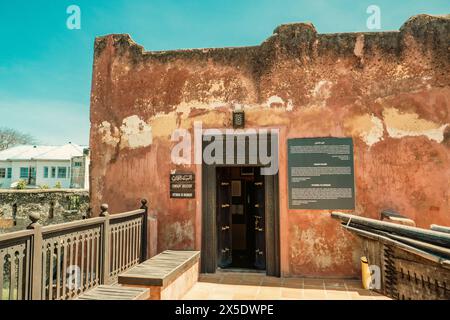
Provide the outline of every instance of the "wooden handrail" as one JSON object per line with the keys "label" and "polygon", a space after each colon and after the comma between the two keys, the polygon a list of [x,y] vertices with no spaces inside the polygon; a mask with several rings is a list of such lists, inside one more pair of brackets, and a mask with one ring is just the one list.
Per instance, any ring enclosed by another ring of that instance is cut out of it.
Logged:
{"label": "wooden handrail", "polygon": [[110,220],[112,220],[124,218],[132,216],[144,214],[145,212],[145,210],[143,209],[136,209],[138,210],[134,210],[126,212],[115,214],[111,214],[110,216]]}
{"label": "wooden handrail", "polygon": [[[0,258],[12,252],[17,253],[19,258],[14,260],[14,267],[8,267],[4,259],[0,259],[0,275],[6,270],[7,281],[14,284],[9,287],[9,299],[15,299],[14,292],[18,291],[16,299],[25,300],[31,299],[35,300],[70,299],[100,284],[110,284],[118,274],[147,259],[148,219],[147,201],[142,199],[140,209],[109,215],[107,203],[102,205],[100,216],[92,218],[53,225],[43,226],[39,223],[40,215],[32,212],[29,216],[32,223],[24,230],[0,235],[0,247],[5,250],[0,254]],[[78,280],[81,284],[76,284],[76,289],[69,286],[69,280],[74,271],[79,273]],[[0,285],[4,282],[1,277]]]}
{"label": "wooden handrail", "polygon": [[19,239],[32,236],[35,233],[31,230],[19,230],[21,231],[9,232],[11,233],[0,234],[0,243],[3,242]]}
{"label": "wooden handrail", "polygon": [[103,223],[105,218],[101,217],[93,217],[95,218],[91,218],[83,220],[79,220],[60,224],[50,225],[42,227],[42,233],[45,235],[56,232],[65,231],[86,227],[94,225],[99,225]]}

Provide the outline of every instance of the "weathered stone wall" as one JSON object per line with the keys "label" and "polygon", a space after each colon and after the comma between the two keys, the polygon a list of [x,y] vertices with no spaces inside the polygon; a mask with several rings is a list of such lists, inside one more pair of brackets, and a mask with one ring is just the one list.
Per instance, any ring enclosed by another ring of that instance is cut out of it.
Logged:
{"label": "weathered stone wall", "polygon": [[[86,190],[63,190],[59,189],[57,190],[0,190],[0,217],[3,227],[0,226],[0,232],[6,232],[25,229],[30,223],[28,216],[30,212],[39,212],[41,216],[40,223],[44,225],[62,223],[82,219],[82,215],[86,213],[89,207],[89,192]],[[10,226],[13,222],[13,204],[17,204],[16,226]],[[50,216],[50,209],[53,202],[53,217]]]}
{"label": "weathered stone wall", "polygon": [[[278,27],[272,36],[259,46],[238,48],[203,49],[162,52],[146,52],[127,35],[110,35],[96,39],[91,100],[91,122],[90,145],[92,149],[91,182],[91,205],[97,208],[101,202],[108,202],[112,212],[134,209],[140,198],[147,197],[158,218],[158,250],[200,248],[201,230],[201,166],[175,166],[170,162],[171,134],[176,127],[192,130],[194,121],[203,121],[203,128],[231,128],[231,111],[240,106],[245,111],[246,128],[274,127],[280,129],[279,159],[281,266],[283,275],[353,276],[359,273],[359,246],[354,238],[342,230],[338,223],[330,218],[327,210],[289,210],[287,204],[286,139],[302,137],[353,137],[355,157],[356,214],[378,218],[381,210],[391,208],[415,220],[418,226],[428,228],[430,224],[450,225],[448,194],[450,173],[449,158],[450,136],[449,117],[450,95],[450,18],[421,15],[409,19],[398,32],[327,34],[318,34],[312,24],[291,24]],[[197,182],[196,199],[188,200],[169,199],[169,174],[174,168],[195,171]]]}

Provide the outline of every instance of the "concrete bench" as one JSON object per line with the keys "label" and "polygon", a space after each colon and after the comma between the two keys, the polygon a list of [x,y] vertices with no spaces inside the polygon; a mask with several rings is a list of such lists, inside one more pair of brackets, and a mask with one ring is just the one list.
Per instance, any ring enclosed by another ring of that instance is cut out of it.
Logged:
{"label": "concrete bench", "polygon": [[146,288],[141,288],[127,287],[115,285],[100,285],[80,295],[76,300],[148,300],[150,296],[150,289]]}
{"label": "concrete bench", "polygon": [[182,298],[185,294],[198,280],[200,251],[177,251],[167,250],[155,256],[119,275],[118,279],[118,283],[122,285],[150,288],[150,300],[174,300]]}

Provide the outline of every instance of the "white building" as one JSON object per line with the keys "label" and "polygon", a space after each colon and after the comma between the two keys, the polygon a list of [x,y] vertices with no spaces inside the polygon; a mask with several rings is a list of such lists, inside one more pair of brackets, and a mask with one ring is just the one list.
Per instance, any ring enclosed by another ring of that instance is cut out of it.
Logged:
{"label": "white building", "polygon": [[56,187],[67,188],[75,188],[88,189],[89,149],[83,147],[75,144],[68,143],[62,146],[33,146],[27,145],[14,147],[6,150],[0,151],[0,188],[9,188],[13,185],[21,180],[26,182],[28,188],[34,188],[45,187],[52,188]]}

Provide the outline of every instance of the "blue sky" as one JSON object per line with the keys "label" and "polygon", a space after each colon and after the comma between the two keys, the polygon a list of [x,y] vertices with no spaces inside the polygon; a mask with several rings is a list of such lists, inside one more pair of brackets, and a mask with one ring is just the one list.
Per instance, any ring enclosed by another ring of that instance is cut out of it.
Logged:
{"label": "blue sky", "polygon": [[[62,144],[68,142],[87,144],[89,133],[89,104],[94,40],[96,36],[112,33],[129,33],[135,41],[149,50],[164,50],[182,48],[238,46],[256,45],[268,37],[276,26],[283,23],[312,21],[319,33],[366,31],[367,9],[368,5],[378,5],[381,10],[381,30],[397,30],[407,18],[418,13],[441,14],[450,14],[450,2],[446,0],[328,0],[271,0],[117,0],[73,0],[7,1],[3,0],[0,7],[0,127],[10,127],[32,134],[43,144]],[[66,27],[67,7],[74,4],[81,8],[81,30],[70,30]]]}

